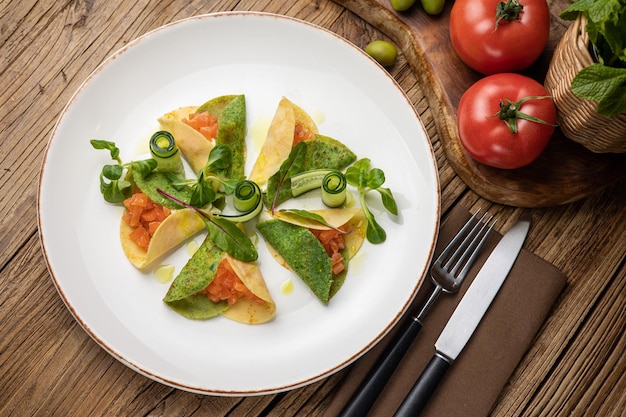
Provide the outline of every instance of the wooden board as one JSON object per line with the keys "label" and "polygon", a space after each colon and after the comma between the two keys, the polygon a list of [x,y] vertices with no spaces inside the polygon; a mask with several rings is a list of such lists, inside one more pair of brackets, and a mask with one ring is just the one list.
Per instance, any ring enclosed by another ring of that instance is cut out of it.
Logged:
{"label": "wooden board", "polygon": [[[489,167],[476,162],[465,151],[459,141],[456,120],[456,112],[459,100],[466,89],[483,76],[465,65],[456,54],[449,39],[449,14],[453,1],[447,0],[445,10],[438,16],[430,16],[424,12],[418,1],[407,12],[396,12],[391,8],[389,0],[335,0],[380,30],[392,39],[406,56],[417,76],[432,109],[437,127],[447,158],[456,172],[476,193],[493,202],[519,207],[543,207],[560,205],[581,199],[616,183],[626,177],[626,154],[597,154],[566,138],[558,128],[544,153],[533,163],[525,167],[513,170],[503,170]],[[523,73],[543,83],[554,49],[570,23],[559,19],[558,14],[569,4],[568,0],[549,0],[552,18],[550,39],[543,54],[535,64]]]}

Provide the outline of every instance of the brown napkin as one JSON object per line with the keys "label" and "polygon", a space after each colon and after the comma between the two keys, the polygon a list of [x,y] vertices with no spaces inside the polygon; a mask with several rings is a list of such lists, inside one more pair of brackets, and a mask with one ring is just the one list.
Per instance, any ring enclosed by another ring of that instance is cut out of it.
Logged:
{"label": "brown napkin", "polygon": [[[488,415],[500,393],[528,348],[566,282],[566,277],[552,265],[523,248],[509,275],[471,339],[447,373],[421,415],[436,417],[446,416],[481,417]],[[441,295],[424,319],[424,326],[368,415],[372,417],[392,416],[434,353],[434,344],[455,308],[489,254],[501,238],[500,234],[492,233],[458,293],[454,295]],[[399,324],[386,338],[349,368],[344,370],[346,374],[324,416],[328,417],[337,416],[390,340],[397,329],[403,327]],[[464,207],[456,206],[442,223],[435,254],[439,253],[471,215]],[[415,298],[410,314],[421,304],[433,287],[429,277]]]}

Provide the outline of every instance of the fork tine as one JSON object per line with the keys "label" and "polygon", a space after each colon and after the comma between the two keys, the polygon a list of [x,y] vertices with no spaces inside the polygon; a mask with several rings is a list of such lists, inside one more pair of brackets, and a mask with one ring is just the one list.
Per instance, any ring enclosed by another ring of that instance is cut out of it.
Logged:
{"label": "fork tine", "polygon": [[457,233],[444,249],[434,263],[441,263],[448,258],[450,254],[459,244],[463,240],[466,235],[467,230],[471,228],[473,223],[480,211],[480,207],[471,217],[465,224]]}
{"label": "fork tine", "polygon": [[[447,270],[460,259],[459,254],[467,248],[475,234],[479,232],[479,227],[484,224],[484,220],[488,213],[486,213],[480,218],[476,224],[473,224],[477,217],[481,209],[479,208],[458,232],[448,244],[433,264]],[[488,221],[492,219],[491,216]]]}
{"label": "fork tine", "polygon": [[[494,220],[483,234],[483,231],[487,226],[494,216],[492,216],[484,223],[479,232],[475,237],[470,245],[464,253],[462,258],[468,258],[464,263],[463,269],[458,273],[457,278],[462,279],[466,275],[473,264],[477,256],[494,226],[496,222]],[[456,275],[457,270],[461,262],[459,262],[452,272],[452,273]],[[479,241],[476,240],[480,238],[481,232],[482,236]],[[471,251],[471,253],[467,253]]]}
{"label": "fork tine", "polygon": [[484,228],[485,224],[489,222],[493,217],[492,215],[485,223],[485,218],[489,213],[485,213],[473,227],[471,231],[465,236],[454,252],[443,266],[444,269],[454,271],[453,275],[463,262],[468,251],[471,250],[472,246],[480,235]]}

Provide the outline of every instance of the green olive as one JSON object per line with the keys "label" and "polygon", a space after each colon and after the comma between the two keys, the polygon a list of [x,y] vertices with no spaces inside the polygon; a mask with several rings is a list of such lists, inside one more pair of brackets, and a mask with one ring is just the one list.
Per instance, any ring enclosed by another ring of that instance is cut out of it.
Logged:
{"label": "green olive", "polygon": [[393,9],[397,11],[405,11],[409,9],[415,2],[415,0],[391,0],[390,2]]}
{"label": "green olive", "polygon": [[365,48],[365,52],[373,58],[380,64],[385,67],[389,67],[395,63],[397,56],[397,51],[396,47],[392,44],[386,41],[382,40],[376,40],[369,43]]}
{"label": "green olive", "polygon": [[427,13],[431,15],[436,15],[442,12],[443,9],[445,4],[445,0],[420,0],[422,6]]}

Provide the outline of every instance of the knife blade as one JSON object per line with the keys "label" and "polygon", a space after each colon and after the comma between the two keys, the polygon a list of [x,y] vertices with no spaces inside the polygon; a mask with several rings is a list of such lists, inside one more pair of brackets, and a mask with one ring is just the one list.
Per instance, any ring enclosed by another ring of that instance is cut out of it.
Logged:
{"label": "knife blade", "polygon": [[394,415],[394,417],[417,417],[423,409],[448,369],[456,359],[471,337],[508,275],[520,252],[530,227],[530,218],[523,218],[518,221],[503,237],[490,255],[454,311],[435,344],[435,354],[426,367]]}

